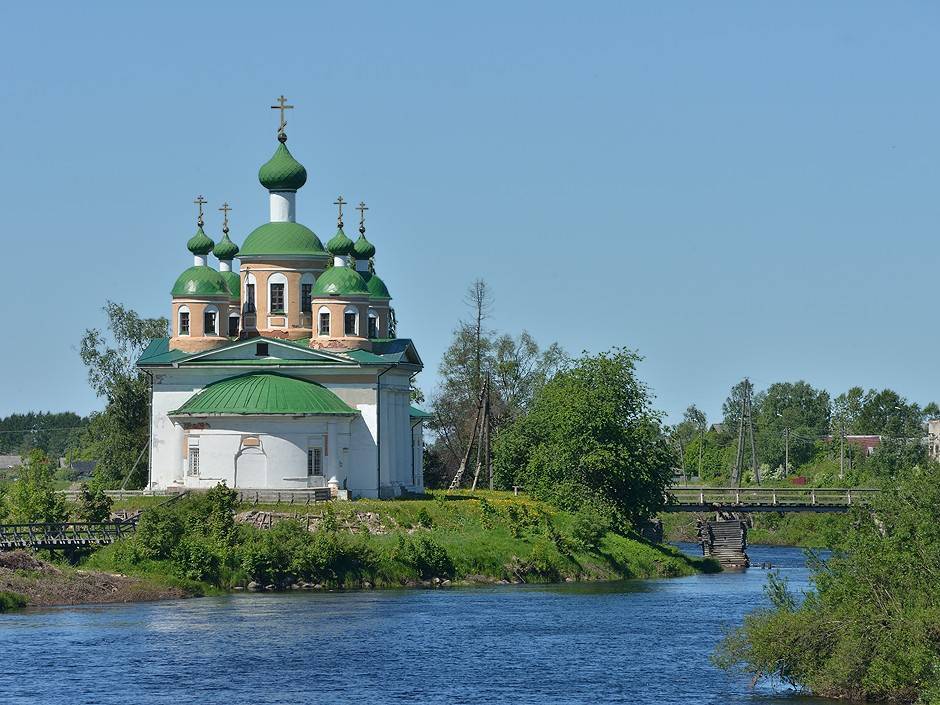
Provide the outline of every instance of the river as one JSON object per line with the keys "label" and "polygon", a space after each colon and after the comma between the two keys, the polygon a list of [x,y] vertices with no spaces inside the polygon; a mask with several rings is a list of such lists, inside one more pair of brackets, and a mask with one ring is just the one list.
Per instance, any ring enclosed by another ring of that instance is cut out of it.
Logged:
{"label": "river", "polygon": [[[745,613],[765,603],[766,569],[665,580],[610,583],[325,593],[244,594],[167,602],[51,609],[0,615],[0,702],[8,705],[78,703],[150,705],[156,703],[242,704],[359,703],[599,703],[799,705],[823,702],[762,683],[752,690],[748,678],[716,670],[707,659],[725,626],[739,623]],[[807,573],[800,549],[752,546],[748,552],[755,565],[769,560],[798,590],[806,587]]]}

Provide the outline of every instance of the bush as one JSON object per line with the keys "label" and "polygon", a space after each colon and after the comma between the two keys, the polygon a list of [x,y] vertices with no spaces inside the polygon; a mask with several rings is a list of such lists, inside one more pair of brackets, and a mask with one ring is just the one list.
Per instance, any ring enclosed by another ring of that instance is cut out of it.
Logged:
{"label": "bush", "polygon": [[594,504],[585,504],[574,513],[571,528],[571,536],[572,542],[578,549],[590,551],[598,547],[602,539],[613,528],[613,522],[609,515]]}
{"label": "bush", "polygon": [[112,500],[99,486],[91,487],[86,483],[82,483],[80,487],[76,512],[77,517],[82,521],[89,522],[103,522],[109,520],[112,506]]}
{"label": "bush", "polygon": [[222,558],[215,543],[204,538],[192,536],[186,536],[180,543],[174,553],[173,558],[179,575],[185,579],[209,582],[215,584],[219,583]]}
{"label": "bush", "polygon": [[433,524],[433,519],[431,515],[428,511],[426,507],[422,507],[419,511],[417,515],[417,519],[418,525],[424,528],[428,529],[432,528]]}
{"label": "bush", "polygon": [[41,450],[33,450],[28,455],[26,461],[18,470],[18,477],[5,494],[7,519],[16,523],[53,523],[67,521],[68,513],[64,496],[55,492],[52,482],[54,465]]}
{"label": "bush", "polygon": [[133,542],[136,547],[136,551],[140,558],[161,560],[171,558],[178,545],[186,532],[186,527],[178,507],[157,506],[143,512],[139,518]]}
{"label": "bush", "polygon": [[409,539],[399,534],[398,545],[393,553],[394,559],[412,569],[423,579],[429,579],[435,577],[451,577],[454,573],[454,564],[445,548],[429,537],[421,536],[415,539]]}

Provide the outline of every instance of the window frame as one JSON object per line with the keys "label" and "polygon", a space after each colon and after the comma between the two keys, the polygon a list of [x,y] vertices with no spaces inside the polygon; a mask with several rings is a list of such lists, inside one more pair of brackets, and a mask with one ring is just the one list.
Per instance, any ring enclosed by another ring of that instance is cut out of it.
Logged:
{"label": "window frame", "polygon": [[[354,307],[345,307],[343,314],[343,326],[344,336],[359,337],[359,311]],[[352,316],[352,332],[350,332],[349,320],[349,316]]]}
{"label": "window frame", "polygon": [[[185,306],[181,306],[178,310],[178,315],[177,326],[178,336],[191,336],[191,316],[189,308]],[[185,331],[183,323],[185,315]]]}
{"label": "window frame", "polygon": [[[320,336],[330,336],[331,318],[331,311],[326,307],[321,307],[318,312],[317,327],[319,337]],[[326,323],[325,330],[324,329],[324,322]]]}
{"label": "window frame", "polygon": [[[203,312],[203,336],[219,336],[219,310],[214,306],[207,306]],[[210,328],[207,324],[211,315],[213,324]]]}
{"label": "window frame", "polygon": [[[269,285],[269,311],[271,315],[283,315],[286,311],[286,287],[284,283],[280,282],[271,282]],[[278,298],[280,298],[280,307],[275,307],[275,291],[278,291]]]}
{"label": "window frame", "polygon": [[307,453],[307,478],[320,477],[324,477],[323,458],[323,449],[319,446],[308,446]]}
{"label": "window frame", "polygon": [[192,477],[199,477],[200,469],[200,462],[199,445],[189,446],[187,476]]}

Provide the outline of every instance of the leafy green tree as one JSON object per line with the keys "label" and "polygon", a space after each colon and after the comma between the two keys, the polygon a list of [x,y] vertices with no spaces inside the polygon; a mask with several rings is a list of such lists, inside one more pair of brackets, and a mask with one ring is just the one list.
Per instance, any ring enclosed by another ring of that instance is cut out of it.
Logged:
{"label": "leafy green tree", "polygon": [[167,318],[142,318],[133,311],[108,300],[104,310],[108,318],[107,334],[97,329],[87,329],[81,341],[80,354],[88,372],[89,383],[98,395],[105,398],[107,403],[104,411],[92,415],[89,426],[82,438],[82,453],[84,457],[97,460],[96,475],[105,486],[120,485],[134,471],[133,476],[128,478],[129,486],[142,487],[146,478],[147,456],[143,454],[149,435],[149,411],[150,393],[148,377],[136,369],[136,360],[152,339],[167,336]]}
{"label": "leafy green tree", "polygon": [[789,436],[790,464],[792,468],[810,461],[815,453],[814,440],[827,435],[830,425],[830,395],[824,390],[817,390],[803,380],[793,383],[786,382],[772,384],[768,389],[757,394],[754,400],[758,454],[762,463],[767,463],[771,468],[782,467],[785,462],[787,435]]}
{"label": "leafy green tree", "polygon": [[576,509],[588,502],[596,502],[617,511],[622,517],[633,520],[645,518],[661,507],[666,486],[670,482],[674,460],[661,426],[660,415],[652,410],[648,388],[636,378],[637,353],[617,349],[599,355],[582,357],[569,368],[558,373],[537,393],[528,411],[500,434],[494,447],[494,465],[499,486],[522,485],[530,493],[564,508]]}
{"label": "leafy green tree", "polygon": [[5,494],[7,520],[16,523],[52,523],[65,521],[69,517],[64,496],[55,491],[53,483],[55,464],[41,450],[32,450],[18,469],[17,478]]}
{"label": "leafy green tree", "polygon": [[917,404],[906,400],[893,390],[885,389],[879,391],[869,390],[863,398],[860,411],[854,423],[856,433],[889,436],[897,438],[919,438],[922,434],[923,412]]}
{"label": "leafy green tree", "polygon": [[76,514],[79,519],[86,522],[100,522],[107,521],[110,517],[112,505],[112,499],[98,486],[91,486],[85,482],[80,485]]}

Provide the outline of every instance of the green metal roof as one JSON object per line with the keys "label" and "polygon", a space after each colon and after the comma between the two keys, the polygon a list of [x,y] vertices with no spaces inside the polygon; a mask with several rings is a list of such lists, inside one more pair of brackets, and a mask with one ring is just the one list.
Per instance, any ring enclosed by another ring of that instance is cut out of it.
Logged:
{"label": "green metal roof", "polygon": [[245,257],[269,255],[291,255],[326,256],[322,243],[313,231],[303,225],[293,222],[269,222],[258,227],[247,236],[240,250],[240,257]]}
{"label": "green metal roof", "polygon": [[213,253],[220,261],[233,259],[239,254],[239,248],[229,237],[228,233],[224,233],[223,238],[214,246]]}
{"label": "green metal roof", "polygon": [[351,296],[369,296],[369,291],[361,274],[346,266],[333,266],[325,271],[316,281],[312,290],[312,297]]}
{"label": "green metal roof", "polygon": [[341,226],[333,237],[329,240],[326,246],[327,251],[336,256],[346,256],[352,254],[354,247],[354,243],[344,232]]}
{"label": "green metal roof", "polygon": [[285,142],[281,141],[273,156],[265,164],[260,167],[258,176],[261,183],[265,188],[271,191],[295,191],[300,188],[306,183],[307,177],[306,169],[291,154],[287,148]]}
{"label": "green metal roof", "polygon": [[211,253],[215,244],[213,240],[206,235],[200,224],[195,234],[187,243],[187,249],[195,255],[199,255],[204,256]]}
{"label": "green metal roof", "polygon": [[358,260],[367,260],[374,256],[376,252],[374,245],[366,239],[364,232],[360,232],[360,236],[354,244],[353,251],[354,257]]}
{"label": "green metal roof", "polygon": [[226,272],[220,272],[225,281],[232,299],[237,301],[240,300],[240,274],[230,271]]}
{"label": "green metal roof", "polygon": [[230,297],[230,293],[227,282],[220,272],[206,265],[197,265],[187,269],[177,279],[171,291],[173,297],[225,296]]}
{"label": "green metal roof", "polygon": [[412,405],[410,408],[410,418],[429,418],[434,415],[426,411],[420,409]]}
{"label": "green metal roof", "polygon": [[364,277],[366,281],[366,285],[369,292],[370,298],[382,300],[390,300],[391,298],[390,294],[383,280],[375,274],[372,273]]}
{"label": "green metal roof", "polygon": [[181,408],[169,413],[180,415],[351,415],[359,413],[350,407],[331,391],[317,383],[271,372],[258,372],[226,379],[212,384],[191,398]]}

